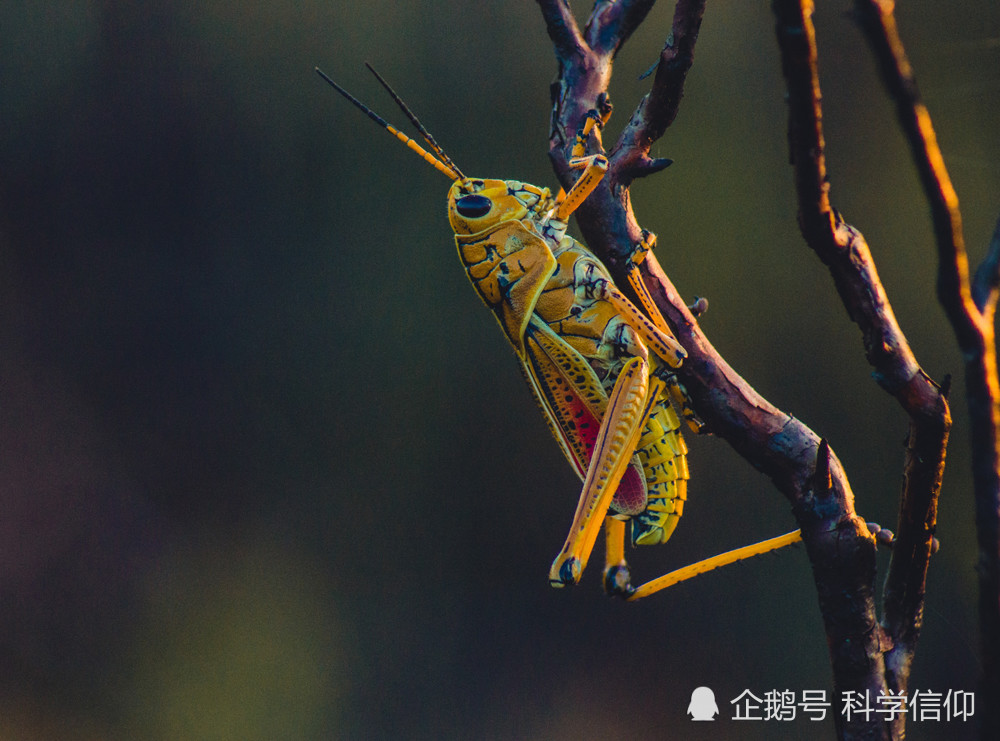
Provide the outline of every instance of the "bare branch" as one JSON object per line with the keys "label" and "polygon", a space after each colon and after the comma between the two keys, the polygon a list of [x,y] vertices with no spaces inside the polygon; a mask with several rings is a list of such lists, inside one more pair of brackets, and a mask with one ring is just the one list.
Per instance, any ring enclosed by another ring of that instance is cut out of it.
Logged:
{"label": "bare branch", "polygon": [[[777,33],[788,90],[789,114],[789,143],[799,205],[799,222],[804,239],[828,267],[850,317],[862,330],[866,354],[879,384],[895,397],[910,417],[910,433],[907,446],[898,530],[885,589],[885,625],[892,644],[886,657],[889,688],[896,693],[907,689],[910,664],[921,624],[926,579],[951,420],[948,405],[939,387],[921,370],[895,318],[864,237],[831,208],[825,163],[821,98],[811,1],[807,0],[776,0]],[[898,717],[896,732],[901,734],[904,716]]]}
{"label": "bare branch", "polygon": [[649,98],[645,106],[646,129],[644,133],[650,143],[659,138],[675,118],[683,93],[683,88],[687,74],[693,63],[694,51],[706,5],[705,0],[679,0],[676,6],[671,35],[661,53]]}
{"label": "bare branch", "polygon": [[[766,474],[791,503],[812,567],[831,657],[835,697],[848,690],[875,695],[886,691],[884,654],[891,644],[878,622],[875,606],[875,539],[854,509],[854,496],[844,470],[828,445],[803,423],[770,404],[729,366],[707,339],[656,262],[647,258],[649,275],[646,281],[656,302],[689,355],[679,371],[697,409],[713,434],[723,439],[756,468]],[[871,725],[855,714],[840,737],[845,738],[880,738],[868,734]],[[839,714],[834,720],[845,723]]]}
{"label": "bare branch", "polygon": [[576,21],[568,4],[568,0],[537,0],[545,20],[548,33],[553,43],[558,57],[562,59],[581,54],[586,46]]}
{"label": "bare branch", "polygon": [[[807,242],[829,268],[844,304],[852,320],[860,326],[864,336],[866,354],[880,385],[895,396],[912,413],[915,398],[923,398],[936,408],[937,386],[924,376],[892,311],[867,244],[860,232],[845,222],[830,204],[825,162],[821,101],[814,30],[811,20],[811,2],[784,0],[775,3],[778,36],[789,93],[789,141],[798,197],[800,227]],[[912,388],[914,383],[931,391],[930,397]]]}
{"label": "bare branch", "polygon": [[612,154],[612,179],[625,186],[633,179],[659,171],[668,165],[669,161],[650,158],[649,151],[653,142],[660,138],[676,117],[687,74],[693,63],[694,50],[705,8],[705,0],[680,0],[676,5],[671,34],[661,53],[651,91],[640,103],[624,130]]}
{"label": "bare branch", "polygon": [[979,606],[982,641],[983,673],[981,683],[984,711],[982,725],[983,739],[1000,737],[1000,623],[1000,383],[998,379],[994,324],[997,287],[998,239],[995,233],[989,254],[977,273],[975,286],[971,285],[957,197],[950,181],[927,110],[920,101],[917,85],[896,29],[892,3],[885,0],[856,0],[856,10],[876,57],[885,85],[895,100],[899,121],[908,141],[930,206],[939,256],[938,287],[939,300],[952,325],[965,361],[966,389],[971,428],[972,464],[978,548]]}
{"label": "bare branch", "polygon": [[592,49],[602,54],[609,54],[613,57],[634,31],[642,22],[655,3],[655,0],[598,0],[585,30],[585,36]]}
{"label": "bare branch", "polygon": [[[573,174],[567,166],[568,148],[581,122],[589,110],[596,107],[600,96],[606,94],[614,56],[652,8],[655,0],[598,0],[581,36],[568,5],[560,0],[538,0],[560,65],[560,73],[552,88],[554,113],[550,144],[550,155],[557,174],[564,185],[568,185]],[[679,71],[673,68],[665,77],[674,83],[675,99],[679,101],[684,75],[690,66],[694,43],[704,6],[704,0],[681,0],[677,7],[673,37],[682,39],[681,54],[687,62]],[[610,173],[606,180],[609,187],[616,184],[620,175],[628,182],[634,177],[663,169],[670,164],[669,160],[648,158],[648,148],[655,137],[650,137],[642,150],[625,149],[625,156],[616,166],[612,164]],[[656,137],[661,135],[667,124],[662,124]],[[674,47],[668,44],[665,54]]]}
{"label": "bare branch", "polygon": [[856,12],[876,57],[881,75],[889,93],[896,103],[899,122],[909,143],[931,210],[940,258],[938,285],[939,297],[958,335],[963,348],[978,346],[980,339],[977,326],[979,314],[971,297],[968,263],[957,196],[944,163],[928,111],[921,101],[915,78],[898,33],[893,13],[894,3],[886,0],[856,0]]}
{"label": "bare branch", "polygon": [[[834,668],[835,690],[869,691],[873,697],[885,689],[883,655],[888,645],[876,617],[874,591],[875,539],[854,509],[854,496],[839,460],[810,428],[772,405],[743,380],[714,348],[652,254],[642,263],[643,278],[659,309],[689,354],[679,373],[697,410],[709,429],[770,478],[792,504],[814,572]],[[655,117],[659,122],[648,125],[635,114],[617,148],[607,176],[575,214],[589,247],[606,263],[618,284],[626,286],[625,265],[642,233],[631,207],[628,184],[633,176],[628,167],[648,156],[635,131],[661,134],[673,119],[680,89],[691,61],[704,2],[680,0],[674,20],[674,43],[668,50],[659,87],[668,102]],[[560,58],[550,140],[550,158],[564,186],[575,175],[566,167],[567,131],[574,130],[599,91],[605,90],[610,76],[609,60]]]}
{"label": "bare branch", "polygon": [[788,89],[790,155],[794,167],[800,227],[804,233],[821,235],[827,233],[833,246],[819,248],[825,263],[837,250],[834,234],[836,230],[836,218],[830,203],[824,151],[825,145],[822,127],[822,110],[818,84],[818,62],[814,27],[810,21],[812,10],[811,5],[807,8],[798,2],[785,3],[775,2],[774,8],[777,19],[777,33],[782,61],[782,67]]}

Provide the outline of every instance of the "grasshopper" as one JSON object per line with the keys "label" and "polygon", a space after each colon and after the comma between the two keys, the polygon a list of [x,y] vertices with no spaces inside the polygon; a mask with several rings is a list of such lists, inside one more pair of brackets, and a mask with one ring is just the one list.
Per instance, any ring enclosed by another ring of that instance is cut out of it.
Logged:
{"label": "grasshopper", "polygon": [[606,99],[586,117],[572,148],[569,165],[582,173],[570,189],[553,197],[550,190],[514,180],[472,178],[465,176],[386,81],[368,64],[369,69],[422,136],[430,152],[392,126],[317,68],[317,72],[350,102],[452,181],[446,207],[460,258],[469,279],[515,351],[524,376],[562,452],[582,480],[582,489],[566,541],[550,568],[549,581],[554,588],[577,583],[591,555],[603,522],[606,547],[603,585],[608,593],[635,600],[691,575],[779,546],[797,532],[689,566],[634,589],[623,552],[626,536],[634,546],[667,542],[682,515],[689,474],[680,416],[697,432],[700,426],[674,373],[687,355],[657,309],[638,269],[655,243],[655,235],[646,231],[632,252],[627,278],[644,311],[640,309],[618,289],[606,268],[589,249],[566,233],[569,218],[599,183],[609,164],[604,154],[586,155],[591,137],[597,139],[612,110]]}

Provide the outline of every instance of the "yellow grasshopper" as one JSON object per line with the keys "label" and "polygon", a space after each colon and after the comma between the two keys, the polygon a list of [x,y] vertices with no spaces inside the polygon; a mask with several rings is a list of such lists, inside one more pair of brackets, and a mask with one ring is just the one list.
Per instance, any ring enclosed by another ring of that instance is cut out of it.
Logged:
{"label": "yellow grasshopper", "polygon": [[555,587],[578,583],[604,523],[606,545],[605,590],[633,600],[690,576],[793,541],[792,534],[700,562],[634,589],[623,553],[627,527],[633,545],[663,543],[671,536],[683,511],[689,475],[681,423],[672,401],[697,431],[698,424],[673,373],[687,355],[660,314],[639,274],[639,266],[656,240],[648,231],[634,250],[627,278],[645,311],[641,311],[616,286],[606,268],[584,245],[566,234],[568,219],[599,183],[609,164],[603,154],[585,155],[590,137],[597,138],[611,111],[609,104],[589,114],[574,143],[569,165],[583,172],[571,188],[553,197],[548,189],[517,181],[466,177],[388,84],[369,66],[371,71],[424,138],[430,153],[384,120],[317,68],[317,72],[350,102],[453,181],[447,197],[448,216],[462,263],[481,299],[492,312],[517,355],[523,374],[566,458],[584,483],[566,542],[550,568],[549,581]]}

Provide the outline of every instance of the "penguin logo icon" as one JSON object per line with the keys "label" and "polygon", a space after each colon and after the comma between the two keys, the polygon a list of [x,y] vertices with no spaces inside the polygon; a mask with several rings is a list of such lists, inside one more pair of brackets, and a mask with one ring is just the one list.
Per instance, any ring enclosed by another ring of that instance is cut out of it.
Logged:
{"label": "penguin logo icon", "polygon": [[709,687],[701,686],[693,690],[689,706],[687,712],[693,721],[714,721],[719,712],[713,691]]}

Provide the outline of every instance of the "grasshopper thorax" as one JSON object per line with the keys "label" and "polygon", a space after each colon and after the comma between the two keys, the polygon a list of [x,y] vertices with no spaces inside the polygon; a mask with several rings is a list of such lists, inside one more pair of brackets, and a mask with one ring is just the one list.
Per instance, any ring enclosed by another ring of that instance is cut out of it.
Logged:
{"label": "grasshopper thorax", "polygon": [[513,180],[463,178],[455,180],[448,193],[448,211],[449,221],[455,233],[461,235],[476,234],[504,221],[521,220],[530,216],[542,217],[552,206],[551,194],[548,189]]}

